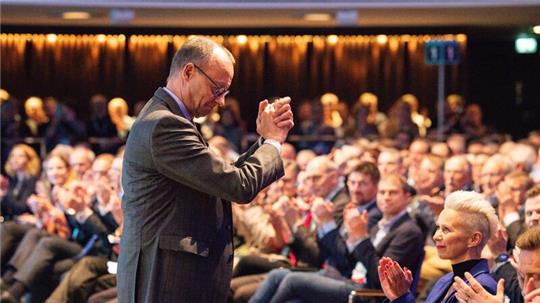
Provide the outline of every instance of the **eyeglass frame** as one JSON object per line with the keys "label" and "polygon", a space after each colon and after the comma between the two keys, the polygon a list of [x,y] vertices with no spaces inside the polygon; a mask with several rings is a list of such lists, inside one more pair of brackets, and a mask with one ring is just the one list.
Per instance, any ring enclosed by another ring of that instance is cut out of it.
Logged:
{"label": "eyeglass frame", "polygon": [[204,70],[200,67],[197,64],[193,63],[193,66],[199,71],[216,87],[220,90],[224,90],[223,91],[216,93],[213,92],[213,95],[214,99],[217,99],[221,97],[222,96],[224,97],[229,94],[230,91],[227,89],[220,88],[220,87]]}

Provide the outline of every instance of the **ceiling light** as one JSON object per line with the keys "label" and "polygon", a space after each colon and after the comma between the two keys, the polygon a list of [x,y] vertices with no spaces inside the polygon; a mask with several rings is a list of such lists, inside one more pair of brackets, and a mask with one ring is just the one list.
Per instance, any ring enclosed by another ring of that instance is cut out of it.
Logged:
{"label": "ceiling light", "polygon": [[329,35],[327,38],[328,43],[329,43],[333,45],[337,43],[339,39],[337,35]]}
{"label": "ceiling light", "polygon": [[332,16],[330,14],[326,13],[313,13],[309,14],[305,14],[303,18],[304,20],[308,21],[317,22],[321,22],[328,21],[332,20]]}
{"label": "ceiling light", "polygon": [[537,25],[533,27],[533,32],[536,34],[540,34],[540,25]]}
{"label": "ceiling light", "polygon": [[90,14],[88,12],[78,11],[70,11],[62,13],[62,17],[63,19],[72,20],[83,20],[88,19],[90,18]]}
{"label": "ceiling light", "polygon": [[55,34],[48,34],[46,37],[47,41],[51,43],[53,43],[57,41],[57,35]]}
{"label": "ceiling light", "polygon": [[243,44],[247,43],[248,39],[249,38],[245,35],[239,35],[236,37],[237,43],[242,44]]}
{"label": "ceiling light", "polygon": [[388,39],[389,38],[385,35],[378,35],[376,36],[376,40],[379,44],[383,44],[387,43]]}

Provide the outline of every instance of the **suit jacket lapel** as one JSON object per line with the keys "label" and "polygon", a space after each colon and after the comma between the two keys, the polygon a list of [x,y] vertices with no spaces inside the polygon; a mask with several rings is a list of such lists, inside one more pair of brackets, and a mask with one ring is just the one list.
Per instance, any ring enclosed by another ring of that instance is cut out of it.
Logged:
{"label": "suit jacket lapel", "polygon": [[[376,247],[375,248],[378,253],[385,250],[384,248],[388,245],[388,243],[394,236],[394,235],[401,224],[410,218],[408,214],[407,213],[404,215],[395,222],[391,227],[389,231],[380,242],[378,246]],[[375,232],[373,235],[374,237],[379,228],[377,224],[377,228],[374,228]]]}

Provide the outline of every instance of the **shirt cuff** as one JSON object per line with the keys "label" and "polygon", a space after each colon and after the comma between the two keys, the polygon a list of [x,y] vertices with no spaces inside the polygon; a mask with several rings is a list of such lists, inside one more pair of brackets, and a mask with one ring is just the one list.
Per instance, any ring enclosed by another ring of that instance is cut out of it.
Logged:
{"label": "shirt cuff", "polygon": [[278,151],[278,153],[282,154],[281,153],[282,147],[281,143],[276,140],[272,139],[265,139],[264,142],[264,144],[269,144],[275,147]]}
{"label": "shirt cuff", "polygon": [[356,247],[362,242],[370,238],[368,237],[370,236],[366,236],[352,243],[349,243],[349,241],[346,242],[348,252],[350,253],[353,252]]}
{"label": "shirt cuff", "polygon": [[337,228],[337,225],[335,221],[333,220],[328,222],[327,222],[318,227],[317,233],[320,239],[321,239],[327,234],[331,231]]}
{"label": "shirt cuff", "polygon": [[86,208],[83,211],[75,214],[75,218],[79,223],[84,224],[89,217],[93,214],[92,210],[88,208]]}
{"label": "shirt cuff", "polygon": [[506,227],[507,227],[513,223],[514,222],[520,220],[520,217],[518,213],[516,212],[513,212],[506,214],[503,219],[503,222]]}

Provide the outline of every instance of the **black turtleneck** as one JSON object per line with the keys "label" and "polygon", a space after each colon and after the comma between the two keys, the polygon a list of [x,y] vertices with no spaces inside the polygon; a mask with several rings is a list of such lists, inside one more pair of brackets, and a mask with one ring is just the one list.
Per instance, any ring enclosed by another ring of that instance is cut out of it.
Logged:
{"label": "black turtleneck", "polygon": [[452,268],[454,275],[454,277],[459,277],[465,280],[464,273],[467,272],[471,272],[471,270],[474,266],[483,261],[486,261],[483,259],[473,259],[456,264],[452,264]]}

